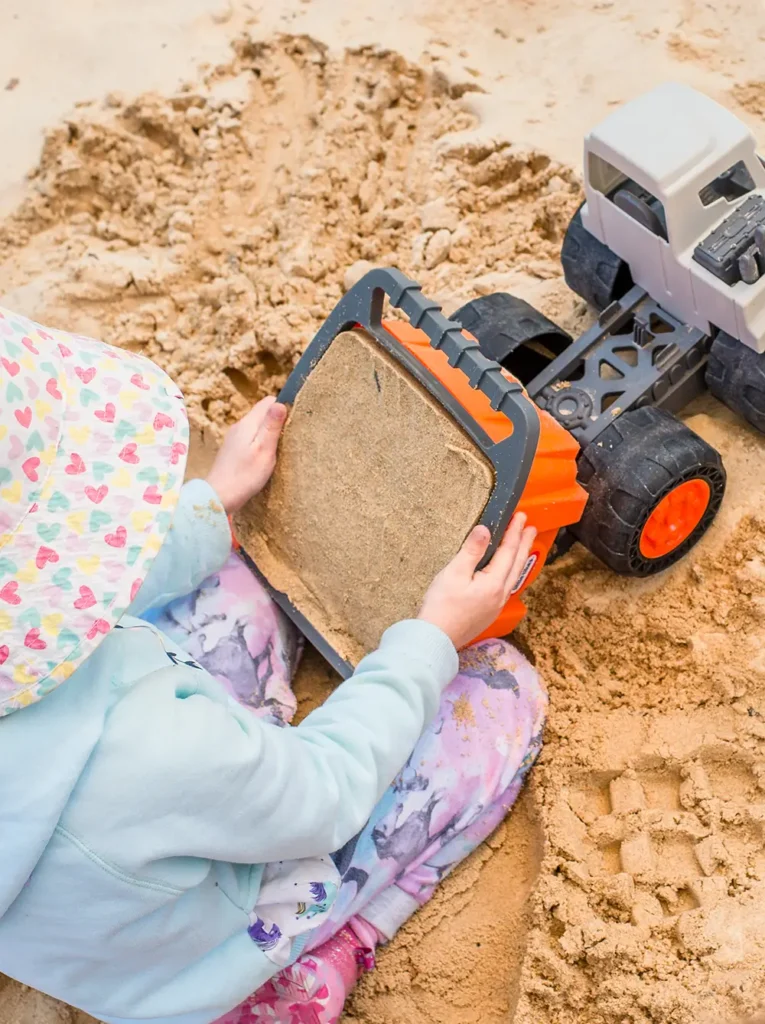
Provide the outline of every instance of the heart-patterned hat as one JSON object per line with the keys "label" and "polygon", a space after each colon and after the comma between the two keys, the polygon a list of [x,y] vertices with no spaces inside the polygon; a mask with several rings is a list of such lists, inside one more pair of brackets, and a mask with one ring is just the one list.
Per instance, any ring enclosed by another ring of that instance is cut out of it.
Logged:
{"label": "heart-patterned hat", "polygon": [[104,638],[132,602],[170,526],[184,474],[188,441],[188,424],[182,395],[164,372],[142,356],[84,337],[44,327],[0,308],[0,718],[40,699],[64,681]]}

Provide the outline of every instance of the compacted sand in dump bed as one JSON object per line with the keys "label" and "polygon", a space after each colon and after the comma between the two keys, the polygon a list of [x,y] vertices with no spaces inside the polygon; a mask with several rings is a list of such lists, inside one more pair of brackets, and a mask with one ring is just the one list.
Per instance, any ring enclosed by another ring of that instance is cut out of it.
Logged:
{"label": "compacted sand in dump bed", "polygon": [[[347,1015],[360,1024],[685,1024],[731,1021],[754,1008],[765,981],[765,861],[763,857],[765,702],[765,520],[761,515],[764,443],[709,400],[694,409],[691,424],[722,450],[731,479],[721,523],[692,558],[659,581],[619,581],[580,551],[549,568],[535,588],[530,617],[519,633],[550,685],[552,702],[547,742],[534,782],[514,814],[398,938],[352,1000]],[[359,51],[334,59],[309,39],[282,39],[268,45],[241,40],[233,64],[171,97],[148,96],[86,109],[49,136],[28,202],[0,228],[0,284],[8,306],[142,350],[181,380],[197,430],[214,442],[222,425],[279,384],[342,291],[345,270],[359,259],[398,264],[452,309],[469,295],[496,287],[518,288],[573,331],[586,313],[563,288],[556,259],[563,230],[581,195],[574,171],[514,145],[479,143],[455,134],[473,124],[456,97],[463,89],[389,54]],[[69,1011],[4,987],[0,1017],[5,1021],[64,1019]],[[302,710],[326,696],[336,681],[318,658],[308,657],[298,682]]]}
{"label": "compacted sand in dump bed", "polygon": [[450,416],[372,337],[360,331],[347,331],[337,336],[298,393],[282,438],[276,472],[262,496],[240,515],[236,525],[238,539],[274,587],[283,593],[347,662],[354,666],[378,645],[383,632],[396,622],[416,616],[423,594],[436,574],[455,555],[467,533],[479,519],[494,487],[493,467]]}

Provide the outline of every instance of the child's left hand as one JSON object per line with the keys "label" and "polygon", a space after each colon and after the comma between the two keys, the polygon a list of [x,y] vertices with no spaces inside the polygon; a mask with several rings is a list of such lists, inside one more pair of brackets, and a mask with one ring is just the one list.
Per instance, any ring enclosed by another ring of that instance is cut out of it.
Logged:
{"label": "child's left hand", "polygon": [[217,494],[228,515],[235,513],[263,489],[270,478],[275,467],[278,443],[287,415],[287,407],[279,403],[272,397],[267,397],[256,404],[244,418],[229,429],[206,480]]}

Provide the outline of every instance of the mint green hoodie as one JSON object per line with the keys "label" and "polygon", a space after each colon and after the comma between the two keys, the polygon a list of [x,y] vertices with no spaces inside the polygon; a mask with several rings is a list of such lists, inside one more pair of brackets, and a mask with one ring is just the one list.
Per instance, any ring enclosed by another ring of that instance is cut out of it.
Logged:
{"label": "mint green hoodie", "polygon": [[256,904],[265,863],[327,854],[336,850],[360,830],[436,711],[441,693],[458,671],[453,644],[437,628],[419,621],[402,622],[387,631],[380,646],[334,694],[296,728],[277,728],[239,706],[205,670],[184,663],[176,646],[143,617],[194,588],[224,564],[232,544],[227,522],[208,485],[197,480],[185,485],[171,530],[129,613],[67,682],[39,702],[0,720],[0,971],[108,1021],[207,1023],[232,1008],[277,971],[248,935],[248,915]]}

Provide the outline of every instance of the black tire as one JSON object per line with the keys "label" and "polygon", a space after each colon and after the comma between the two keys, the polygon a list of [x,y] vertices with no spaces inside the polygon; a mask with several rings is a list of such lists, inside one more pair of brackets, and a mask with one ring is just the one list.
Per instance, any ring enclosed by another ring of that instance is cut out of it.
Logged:
{"label": "black tire", "polygon": [[706,382],[712,394],[759,431],[765,434],[765,355],[757,353],[730,335],[721,331],[716,336],[712,345],[706,371]]}
{"label": "black tire", "polygon": [[523,383],[527,384],[573,341],[571,336],[524,300],[505,293],[494,293],[476,299],[464,305],[451,315],[451,319],[459,323],[475,337],[483,354],[499,363]]}
{"label": "black tire", "polygon": [[571,532],[569,528],[563,527],[559,531],[549,551],[546,561],[547,565],[552,564],[557,561],[571,550],[576,541],[576,537]]}
{"label": "black tire", "polygon": [[[579,454],[579,480],[590,495],[583,517],[571,530],[580,542],[616,573],[644,578],[665,570],[682,558],[700,539],[710,526],[718,511],[725,491],[726,474],[719,453],[694,432],[665,411],[650,406],[625,412]],[[658,504],[680,484],[694,479],[705,480],[710,488],[709,501],[701,520],[685,541],[661,557],[648,558],[639,550],[643,527]]]}
{"label": "black tire", "polygon": [[582,222],[580,207],[571,220],[562,244],[561,261],[567,286],[600,312],[627,292],[633,283],[628,265],[602,243],[587,231]]}

